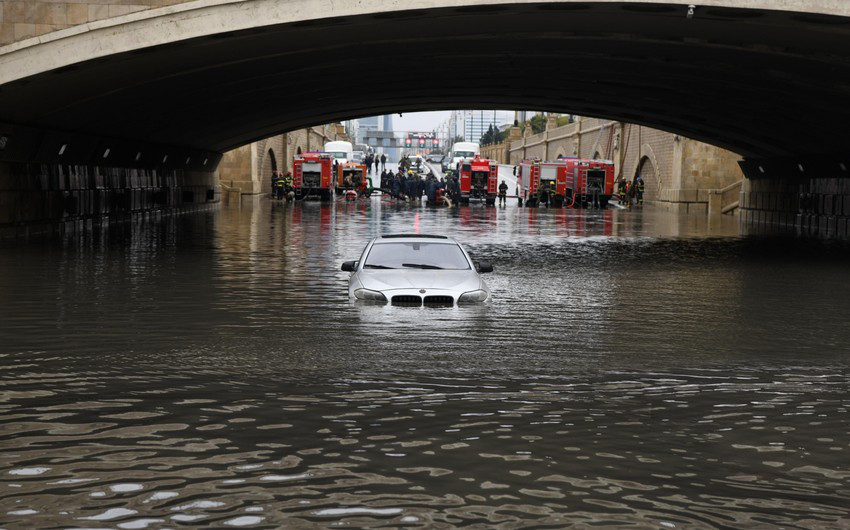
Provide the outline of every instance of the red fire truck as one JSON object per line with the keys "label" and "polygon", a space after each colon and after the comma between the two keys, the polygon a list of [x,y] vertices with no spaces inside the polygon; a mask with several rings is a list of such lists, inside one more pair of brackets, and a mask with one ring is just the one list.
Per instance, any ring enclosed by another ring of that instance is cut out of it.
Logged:
{"label": "red fire truck", "polygon": [[571,195],[572,188],[570,179],[568,177],[568,168],[567,159],[562,159],[555,162],[545,162],[534,160],[525,160],[519,166],[518,181],[527,207],[538,207],[540,200],[547,201],[547,204],[553,207],[562,207],[567,197]]}
{"label": "red fire truck", "polygon": [[537,207],[540,201],[548,201],[549,206],[559,208],[565,204],[569,206],[582,207],[592,201],[595,189],[603,209],[614,192],[614,162],[603,160],[593,160],[574,158],[563,158],[555,161],[537,161],[527,160],[522,162],[519,168],[518,181],[524,195],[528,207]]}
{"label": "red fire truck", "polygon": [[[367,180],[368,168],[363,164],[352,162],[347,162],[336,166],[336,173],[337,173],[335,185],[337,194],[341,194],[346,188],[351,189],[359,193],[367,188],[368,184]],[[347,178],[351,184],[345,183]]]}
{"label": "red fire truck", "polygon": [[598,195],[601,209],[607,207],[608,202],[615,192],[615,170],[613,161],[607,160],[575,159],[572,170],[575,177],[574,197],[573,201],[576,207],[585,207],[592,204],[594,192]]}
{"label": "red fire truck", "polygon": [[495,205],[498,187],[498,164],[495,160],[482,159],[477,155],[472,159],[465,159],[459,163],[459,187],[460,195],[459,202],[463,204],[469,204],[470,199],[477,199],[484,200],[486,205],[491,206]]}
{"label": "red fire truck", "polygon": [[332,154],[311,152],[296,156],[294,160],[293,185],[297,201],[311,197],[317,197],[324,201],[330,200],[334,188],[333,175],[333,165],[334,159]]}

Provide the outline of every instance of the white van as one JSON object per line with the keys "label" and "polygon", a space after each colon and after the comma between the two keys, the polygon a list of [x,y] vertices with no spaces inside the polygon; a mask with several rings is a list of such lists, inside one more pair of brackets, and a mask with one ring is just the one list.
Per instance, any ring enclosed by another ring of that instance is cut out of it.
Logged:
{"label": "white van", "polygon": [[449,156],[451,160],[448,166],[451,169],[457,170],[458,166],[458,163],[465,159],[474,158],[475,155],[480,153],[480,147],[478,143],[470,142],[458,142],[453,145]]}
{"label": "white van", "polygon": [[341,164],[346,162],[353,161],[353,147],[351,142],[343,141],[333,141],[331,142],[327,142],[324,147],[324,152],[329,153]]}

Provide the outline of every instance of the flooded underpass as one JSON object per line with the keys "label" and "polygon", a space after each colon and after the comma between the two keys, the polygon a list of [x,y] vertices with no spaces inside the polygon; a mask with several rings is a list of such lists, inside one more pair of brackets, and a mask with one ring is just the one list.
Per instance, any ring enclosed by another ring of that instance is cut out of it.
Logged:
{"label": "flooded underpass", "polygon": [[[736,219],[683,216],[648,209],[593,211],[499,208],[427,209],[375,197],[369,202],[286,205],[265,200],[215,212],[120,225],[80,239],[1,243],[0,254],[0,523],[4,528],[323,527],[449,527],[834,528],[850,526],[850,451],[848,429],[850,342],[847,244],[796,239],[741,237]],[[357,259],[369,238],[382,233],[433,233],[454,235],[476,259],[492,261],[496,271],[485,277],[494,297],[482,306],[443,308],[352,305],[341,262]]]}

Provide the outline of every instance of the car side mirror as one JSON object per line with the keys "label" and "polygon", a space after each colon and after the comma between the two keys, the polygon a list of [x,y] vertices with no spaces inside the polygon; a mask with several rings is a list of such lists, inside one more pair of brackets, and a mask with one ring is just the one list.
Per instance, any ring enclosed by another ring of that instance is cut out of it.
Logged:
{"label": "car side mirror", "polygon": [[343,271],[350,272],[354,272],[356,271],[357,263],[356,261],[347,261],[342,264],[341,269]]}
{"label": "car side mirror", "polygon": [[490,273],[494,270],[493,266],[490,262],[486,261],[482,261],[477,264],[477,268],[479,273]]}

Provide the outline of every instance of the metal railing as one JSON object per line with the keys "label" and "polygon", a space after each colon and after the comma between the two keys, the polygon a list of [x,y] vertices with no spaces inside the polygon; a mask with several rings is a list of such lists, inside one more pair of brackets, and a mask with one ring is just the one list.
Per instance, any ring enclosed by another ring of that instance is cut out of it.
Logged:
{"label": "metal railing", "polygon": [[739,208],[740,196],[744,181],[740,180],[724,188],[717,190],[711,190],[709,193],[709,213],[732,214]]}

